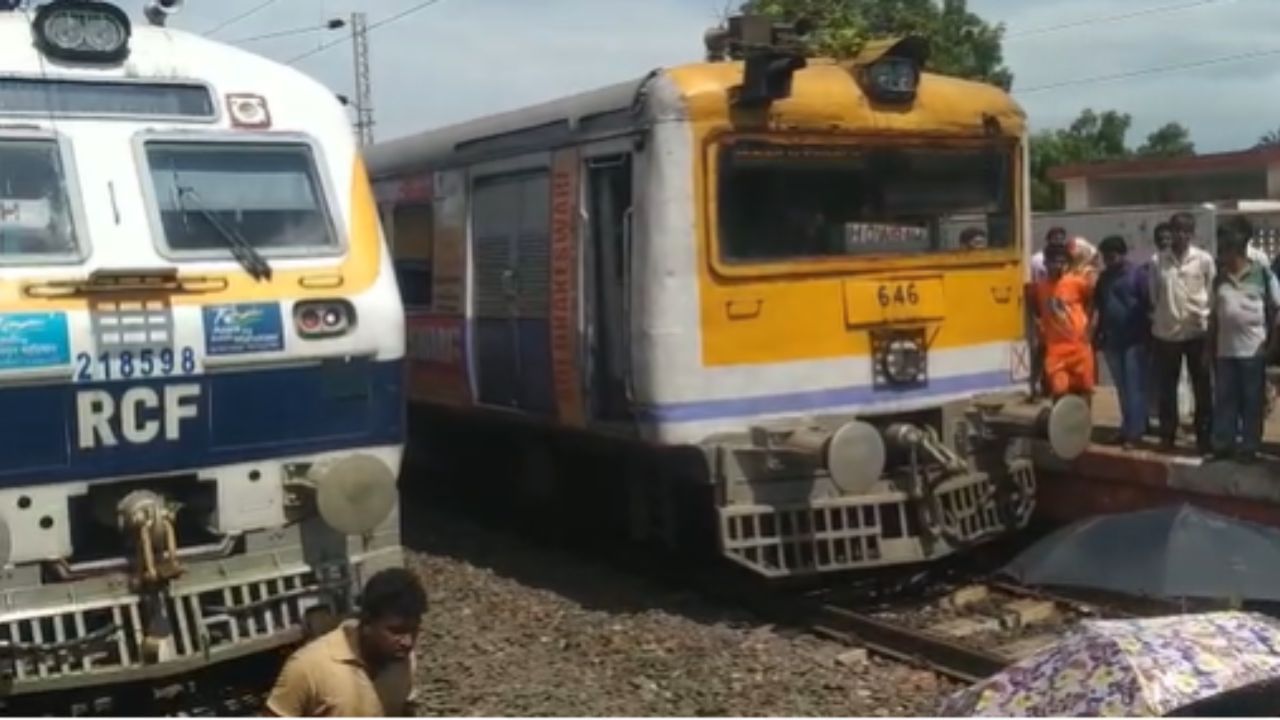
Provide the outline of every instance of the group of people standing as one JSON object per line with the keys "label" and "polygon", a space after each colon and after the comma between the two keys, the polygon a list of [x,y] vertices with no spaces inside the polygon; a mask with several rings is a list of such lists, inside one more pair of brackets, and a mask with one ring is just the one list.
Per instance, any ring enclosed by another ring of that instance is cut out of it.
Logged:
{"label": "group of people standing", "polygon": [[1179,423],[1178,388],[1185,363],[1194,395],[1194,425],[1197,450],[1209,458],[1253,461],[1260,448],[1265,413],[1266,367],[1274,342],[1280,287],[1264,253],[1249,246],[1254,230],[1245,217],[1231,218],[1217,230],[1217,258],[1196,244],[1196,221],[1191,213],[1178,213],[1154,230],[1155,252],[1146,260],[1133,260],[1125,239],[1117,234],[1103,238],[1096,248],[1083,238],[1069,238],[1061,227],[1047,232],[1045,249],[1032,260],[1033,304],[1040,341],[1043,389],[1055,399],[1069,393],[1090,397],[1096,382],[1095,356],[1103,355],[1119,397],[1122,420],[1116,443],[1132,448],[1149,432],[1152,406],[1156,408],[1158,436],[1163,449],[1175,448]]}

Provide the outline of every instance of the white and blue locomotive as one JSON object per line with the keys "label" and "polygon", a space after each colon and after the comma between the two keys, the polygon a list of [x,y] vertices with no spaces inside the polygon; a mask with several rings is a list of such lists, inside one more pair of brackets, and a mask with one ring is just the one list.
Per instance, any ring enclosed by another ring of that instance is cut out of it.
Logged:
{"label": "white and blue locomotive", "polygon": [[0,13],[0,568],[0,675],[9,696],[172,676],[201,666],[297,643],[317,616],[347,611],[362,577],[402,561],[396,484],[404,442],[404,317],[370,186],[344,109],[331,91],[291,68],[163,25],[181,0],[154,0],[136,28],[123,10],[107,2],[58,0]]}

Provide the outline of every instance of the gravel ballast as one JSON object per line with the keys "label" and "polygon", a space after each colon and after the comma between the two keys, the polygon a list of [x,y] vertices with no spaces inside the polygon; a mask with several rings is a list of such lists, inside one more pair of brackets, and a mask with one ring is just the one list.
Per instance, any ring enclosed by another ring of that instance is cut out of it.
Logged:
{"label": "gravel ballast", "polygon": [[744,613],[711,604],[692,594],[647,581],[569,552],[542,547],[440,511],[406,507],[405,536],[409,563],[420,573],[432,603],[419,644],[419,712],[426,715],[691,716],[882,716],[931,715],[941,697],[957,687],[926,671],[872,657],[859,650],[792,630],[771,627]]}

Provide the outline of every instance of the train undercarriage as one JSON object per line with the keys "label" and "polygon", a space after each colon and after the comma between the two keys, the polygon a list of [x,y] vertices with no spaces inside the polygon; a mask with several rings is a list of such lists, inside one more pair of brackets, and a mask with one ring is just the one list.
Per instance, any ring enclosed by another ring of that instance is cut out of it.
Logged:
{"label": "train undercarriage", "polygon": [[742,432],[714,436],[697,446],[661,446],[622,436],[566,429],[509,414],[420,405],[411,408],[404,493],[452,496],[497,513],[501,522],[535,532],[643,543],[682,557],[726,560],[761,577],[781,579],[931,562],[1024,528],[1034,510],[1035,476],[1027,444],[1039,438],[1067,457],[1083,450],[1091,428],[1087,406],[1072,399],[1052,407],[1007,396],[994,396],[923,412],[861,419],[839,415],[750,427]]}

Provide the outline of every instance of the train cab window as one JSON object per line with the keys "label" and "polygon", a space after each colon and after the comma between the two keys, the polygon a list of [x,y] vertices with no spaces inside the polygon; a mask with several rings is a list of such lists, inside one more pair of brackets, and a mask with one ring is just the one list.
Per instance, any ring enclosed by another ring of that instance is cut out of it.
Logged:
{"label": "train cab window", "polygon": [[253,143],[148,141],[145,148],[151,186],[168,250],[178,253],[229,253],[226,228],[264,254],[307,254],[338,247],[338,242],[310,146],[297,143]]}
{"label": "train cab window", "polygon": [[406,305],[416,307],[429,307],[432,303],[432,275],[434,248],[434,219],[433,206],[429,203],[396,204],[392,212],[392,243],[396,259],[396,271],[403,299]]}
{"label": "train cab window", "polygon": [[67,178],[59,145],[52,139],[0,139],[0,262],[27,262],[75,258],[81,255],[81,247],[71,206]]}
{"label": "train cab window", "polygon": [[726,147],[721,154],[718,206],[721,253],[726,262],[747,262],[957,252],[968,250],[959,240],[980,237],[979,247],[1008,248],[1015,242],[1013,209],[1016,179],[1011,148],[813,146],[739,142]]}

